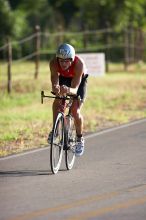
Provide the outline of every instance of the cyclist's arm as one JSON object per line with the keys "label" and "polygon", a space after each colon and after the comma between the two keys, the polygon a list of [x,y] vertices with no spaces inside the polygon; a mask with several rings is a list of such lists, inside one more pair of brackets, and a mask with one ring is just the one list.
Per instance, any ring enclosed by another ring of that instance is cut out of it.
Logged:
{"label": "cyclist's arm", "polygon": [[59,76],[58,72],[57,72],[54,64],[54,60],[51,60],[50,63],[50,68],[51,76],[52,90],[53,91],[55,92],[56,88],[59,87]]}
{"label": "cyclist's arm", "polygon": [[77,91],[81,81],[83,73],[83,64],[81,60],[78,60],[80,61],[76,64],[75,69],[75,75],[72,80],[71,85],[71,87],[69,89],[69,94],[73,94],[73,95],[77,94]]}

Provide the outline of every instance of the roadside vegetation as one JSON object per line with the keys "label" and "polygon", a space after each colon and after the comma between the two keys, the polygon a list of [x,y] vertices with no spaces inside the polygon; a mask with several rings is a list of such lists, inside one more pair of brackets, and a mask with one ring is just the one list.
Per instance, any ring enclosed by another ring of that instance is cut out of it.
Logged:
{"label": "roadside vegetation", "polygon": [[[4,70],[1,78],[0,87],[1,92],[0,97],[0,156],[3,156],[24,151],[30,149],[48,146],[46,140],[52,125],[52,110],[51,108],[53,100],[46,99],[42,106],[40,96],[41,90],[44,90],[46,94],[50,94],[50,79],[48,63],[46,62],[41,62],[40,71],[38,80],[34,80],[33,64],[32,62],[18,63],[17,65],[13,65],[12,69],[13,75],[12,92],[9,96],[6,91],[6,77],[4,74]],[[146,73],[139,71],[142,69],[137,68],[135,72],[111,72],[102,77],[89,77],[88,82],[88,92],[85,104],[82,110],[85,120],[84,124],[85,130],[84,129],[85,134],[111,127],[146,117]]]}

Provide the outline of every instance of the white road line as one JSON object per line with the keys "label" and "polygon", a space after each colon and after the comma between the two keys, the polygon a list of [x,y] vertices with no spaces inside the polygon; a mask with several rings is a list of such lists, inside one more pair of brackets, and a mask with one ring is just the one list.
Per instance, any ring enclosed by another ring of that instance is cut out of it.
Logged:
{"label": "white road line", "polygon": [[97,132],[96,132],[92,134],[86,135],[85,138],[86,139],[101,135],[107,133],[117,130],[131,126],[145,122],[146,124],[146,118],[143,119],[139,120],[138,120],[128,123],[124,124],[114,127],[110,128]]}
{"label": "white road line", "polygon": [[[93,138],[93,137],[101,135],[107,133],[117,130],[125,128],[131,126],[145,122],[146,122],[146,118],[143,119],[139,120],[138,120],[125,124],[111,128],[106,129],[102,131],[96,132],[92,134],[87,135],[86,134],[85,139]],[[46,148],[41,148],[32,150],[25,152],[20,153],[13,155],[8,156],[1,158],[0,157],[0,161],[9,159],[18,157],[26,155],[31,154],[45,150],[48,150],[49,147],[44,147]]]}
{"label": "white road line", "polygon": [[0,161],[3,160],[5,160],[18,157],[30,154],[34,154],[33,153],[48,149],[49,149],[49,146],[47,147],[34,149],[29,151],[24,152],[12,155],[1,158],[0,157]]}

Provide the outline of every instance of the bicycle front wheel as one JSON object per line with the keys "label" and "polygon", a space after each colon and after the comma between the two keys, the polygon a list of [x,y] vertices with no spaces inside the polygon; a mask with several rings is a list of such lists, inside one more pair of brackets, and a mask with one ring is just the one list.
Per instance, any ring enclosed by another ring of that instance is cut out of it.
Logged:
{"label": "bicycle front wheel", "polygon": [[72,169],[73,166],[75,161],[75,151],[76,135],[76,131],[73,117],[71,115],[67,115],[69,116],[66,116],[66,137],[67,147],[65,151],[65,157],[66,167],[68,170]]}
{"label": "bicycle front wheel", "polygon": [[62,114],[60,112],[57,117],[53,127],[51,140],[50,153],[50,160],[51,170],[53,174],[56,174],[58,171],[60,167],[62,159],[63,152],[64,140],[64,119]]}

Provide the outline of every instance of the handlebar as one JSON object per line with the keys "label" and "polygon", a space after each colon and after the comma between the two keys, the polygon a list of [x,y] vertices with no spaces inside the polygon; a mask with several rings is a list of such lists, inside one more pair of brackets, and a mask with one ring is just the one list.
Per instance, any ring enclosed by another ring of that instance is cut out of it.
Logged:
{"label": "handlebar", "polygon": [[62,96],[64,97],[56,96],[55,93],[51,92],[54,96],[49,96],[44,94],[44,91],[41,91],[41,102],[43,105],[43,98],[54,98],[66,100],[70,100],[71,97],[75,97],[74,98],[76,97],[72,95]]}

